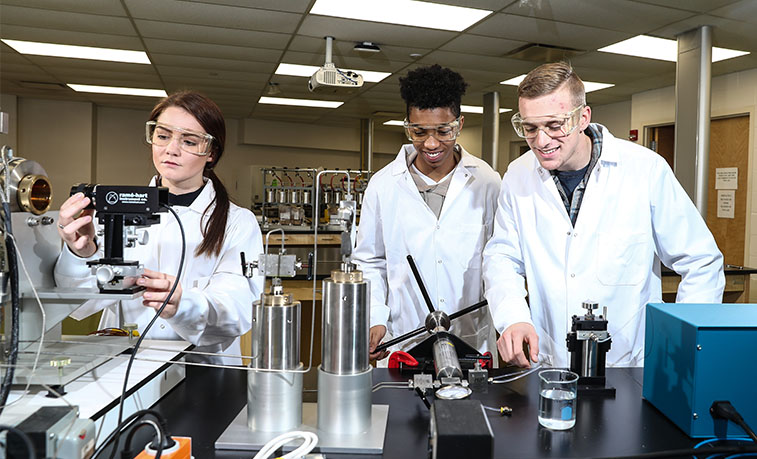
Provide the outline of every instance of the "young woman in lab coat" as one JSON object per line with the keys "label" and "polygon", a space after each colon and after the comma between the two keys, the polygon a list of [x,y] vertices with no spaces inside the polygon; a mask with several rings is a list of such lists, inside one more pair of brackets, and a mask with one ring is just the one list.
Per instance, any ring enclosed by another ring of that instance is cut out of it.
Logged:
{"label": "young woman in lab coat", "polygon": [[[251,304],[262,292],[263,277],[248,279],[241,274],[240,251],[253,258],[263,251],[260,230],[253,213],[230,202],[226,189],[213,170],[223,154],[226,134],[223,114],[215,103],[203,95],[192,92],[180,92],[163,99],[153,110],[146,125],[146,140],[151,146],[153,163],[157,173],[149,185],[168,187],[171,205],[181,220],[186,237],[186,256],[180,282],[165,309],[148,334],[148,339],[184,340],[196,345],[195,351],[240,355],[239,336],[247,332],[251,325]],[[141,297],[130,300],[89,300],[71,315],[79,320],[102,309],[101,328],[118,327],[125,323],[136,323],[141,334],[172,289],[179,266],[182,242],[179,226],[172,214],[163,213],[159,224],[148,227],[148,244],[124,249],[124,259],[140,261],[146,270],[137,283],[147,289]],[[79,192],[65,201],[60,210],[59,233],[65,244],[55,268],[55,280],[60,287],[89,287],[97,285],[86,262],[103,257],[103,249],[97,242],[92,210],[85,210],[91,200]],[[194,355],[192,360],[240,365],[238,356]]]}

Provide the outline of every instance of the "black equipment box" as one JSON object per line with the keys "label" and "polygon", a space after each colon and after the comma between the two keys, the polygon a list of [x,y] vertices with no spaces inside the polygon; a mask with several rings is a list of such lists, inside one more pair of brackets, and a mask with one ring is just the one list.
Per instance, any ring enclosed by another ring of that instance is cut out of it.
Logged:
{"label": "black equipment box", "polygon": [[430,438],[431,459],[457,459],[465,457],[486,458],[493,458],[494,444],[494,436],[484,408],[479,401],[471,400],[448,400],[436,399],[431,407]]}

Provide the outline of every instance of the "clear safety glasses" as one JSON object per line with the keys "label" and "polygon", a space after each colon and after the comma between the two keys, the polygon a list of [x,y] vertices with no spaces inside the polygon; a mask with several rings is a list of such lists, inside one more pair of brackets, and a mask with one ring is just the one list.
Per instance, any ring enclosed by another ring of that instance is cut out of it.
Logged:
{"label": "clear safety glasses", "polygon": [[427,125],[411,124],[406,118],[404,121],[404,126],[408,139],[413,142],[424,142],[431,136],[441,142],[451,141],[456,139],[460,132],[461,119],[459,117],[452,122],[436,125]]}
{"label": "clear safety glasses", "polygon": [[211,151],[212,143],[214,139],[210,134],[197,132],[173,126],[162,124],[155,121],[148,121],[146,124],[146,140],[148,144],[159,146],[168,146],[176,136],[178,139],[178,146],[184,152],[200,156],[207,156]]}
{"label": "clear safety glasses", "polygon": [[570,135],[580,123],[581,109],[586,106],[582,104],[569,112],[561,114],[547,115],[538,117],[522,118],[519,112],[513,115],[511,120],[514,130],[519,137],[527,139],[532,139],[538,136],[539,131],[543,131],[547,135],[552,138],[558,138]]}

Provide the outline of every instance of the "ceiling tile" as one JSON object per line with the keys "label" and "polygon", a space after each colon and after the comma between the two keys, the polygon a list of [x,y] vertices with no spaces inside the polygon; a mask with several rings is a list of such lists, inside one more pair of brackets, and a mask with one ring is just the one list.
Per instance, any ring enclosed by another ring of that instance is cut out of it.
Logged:
{"label": "ceiling tile", "polygon": [[19,40],[85,46],[101,47],[130,50],[143,50],[142,43],[135,34],[130,36],[124,35],[116,35],[105,33],[93,33],[76,31],[24,26],[8,25],[3,25],[1,29],[3,38]]}
{"label": "ceiling tile", "polygon": [[455,38],[440,48],[441,50],[480,55],[499,57],[517,48],[527,44],[527,42],[516,40],[512,40],[467,34]]}
{"label": "ceiling tile", "polygon": [[640,3],[631,3],[626,0],[605,0],[600,9],[596,4],[582,0],[559,0],[561,1],[517,2],[504,9],[506,13],[533,18],[537,18],[589,26],[634,34],[642,34],[673,21],[678,21],[694,15],[693,13],[661,6],[657,6]]}
{"label": "ceiling tile", "polygon": [[306,13],[312,0],[288,0],[284,1],[280,0],[198,0],[186,0],[195,3],[204,3],[220,5],[247,7],[252,7],[256,8],[297,13]]}
{"label": "ceiling tile", "polygon": [[[381,48],[379,53],[363,53],[353,50],[358,41],[349,41],[335,40],[332,45],[332,52],[334,59],[338,58],[347,57],[357,58],[366,62],[382,62],[387,60],[405,62],[412,62],[414,59],[409,55],[412,53],[418,53],[425,54],[432,50],[402,46],[390,45],[379,42],[373,43]],[[300,52],[312,54],[317,54],[325,56],[326,44],[325,40],[321,37],[316,37],[295,35],[287,50],[295,52]]]}
{"label": "ceiling tile", "polygon": [[169,78],[190,81],[194,78],[215,78],[218,84],[230,85],[233,86],[240,82],[259,81],[264,83],[269,79],[269,74],[265,73],[261,73],[234,71],[214,69],[199,70],[192,66],[188,67],[165,65],[157,65],[156,68],[159,74],[164,78]]}
{"label": "ceiling tile", "polygon": [[278,64],[270,62],[267,63],[242,60],[220,59],[207,57],[178,55],[162,54],[152,53],[151,58],[155,66],[176,66],[200,69],[213,69],[243,72],[272,73]]}
{"label": "ceiling tile", "polygon": [[277,11],[202,3],[177,0],[124,0],[130,14],[136,19],[145,19],[169,22],[193,24],[247,30],[253,30],[275,32],[294,32],[301,18],[300,14]]}
{"label": "ceiling tile", "polygon": [[653,34],[657,36],[674,39],[681,33],[695,29],[704,25],[708,25],[712,27],[712,42],[714,46],[757,52],[757,35],[754,24],[718,17],[706,15],[701,15],[692,17],[682,21],[675,22],[654,31]]}
{"label": "ceiling tile", "polygon": [[297,34],[321,38],[327,36],[333,36],[336,41],[347,41],[351,42],[364,41],[369,41],[391,45],[402,46],[417,46],[421,49],[426,48],[436,48],[458,35],[453,32],[372,22],[312,15],[307,15],[304,20]]}
{"label": "ceiling tile", "polygon": [[235,46],[201,43],[191,43],[175,40],[145,39],[145,44],[149,53],[182,55],[186,56],[209,57],[224,59],[246,61],[273,62],[278,63],[282,52],[278,50],[257,48],[242,46]]}
{"label": "ceiling tile", "polygon": [[64,12],[96,14],[118,16],[126,16],[123,6],[119,0],[3,0],[1,4],[11,6],[11,5],[32,8],[54,10]]}
{"label": "ceiling tile", "polygon": [[735,0],[631,0],[635,3],[646,4],[650,4],[675,8],[687,11],[698,12],[707,12],[713,9],[733,3]]}
{"label": "ceiling tile", "polygon": [[592,50],[629,38],[629,34],[615,31],[594,28],[586,26],[535,18],[525,19],[521,16],[506,14],[495,14],[481,24],[472,28],[470,32],[474,34],[489,36],[569,48],[585,50]]}
{"label": "ceiling tile", "polygon": [[3,25],[8,24],[50,29],[123,35],[134,36],[135,32],[130,21],[125,17],[119,17],[39,9],[14,6],[0,6],[0,20]]}
{"label": "ceiling tile", "polygon": [[250,30],[230,29],[222,27],[214,27],[189,24],[167,23],[159,21],[145,20],[134,20],[141,36],[148,38],[155,38],[184,41],[191,43],[210,43],[234,46],[249,45],[256,47],[283,50],[289,41],[289,34]]}

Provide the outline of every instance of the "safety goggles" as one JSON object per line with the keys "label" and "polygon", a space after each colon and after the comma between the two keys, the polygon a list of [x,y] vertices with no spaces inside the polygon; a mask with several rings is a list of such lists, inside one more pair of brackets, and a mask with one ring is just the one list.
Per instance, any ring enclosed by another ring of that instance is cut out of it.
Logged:
{"label": "safety goggles", "polygon": [[539,131],[543,131],[547,135],[552,138],[558,138],[570,135],[576,128],[579,124],[581,109],[586,106],[582,104],[567,113],[525,118],[521,118],[520,113],[513,114],[511,120],[514,130],[519,137],[527,139],[532,139],[538,136]]}
{"label": "safety goggles", "polygon": [[451,141],[457,138],[461,129],[461,120],[459,117],[452,122],[436,125],[427,125],[411,124],[406,118],[403,122],[408,139],[413,142],[424,142],[431,136],[441,142]]}
{"label": "safety goggles", "polygon": [[212,144],[214,137],[209,134],[198,132],[164,124],[153,121],[146,121],[146,140],[148,144],[159,146],[166,146],[170,144],[176,136],[178,140],[178,147],[184,152],[200,156],[207,156],[211,151]]}

